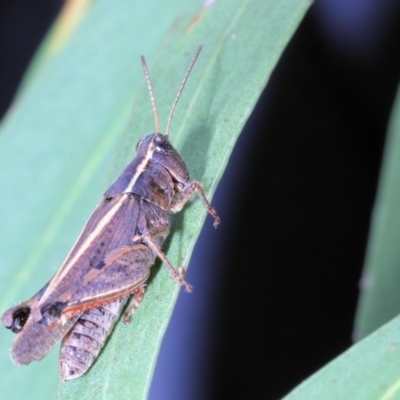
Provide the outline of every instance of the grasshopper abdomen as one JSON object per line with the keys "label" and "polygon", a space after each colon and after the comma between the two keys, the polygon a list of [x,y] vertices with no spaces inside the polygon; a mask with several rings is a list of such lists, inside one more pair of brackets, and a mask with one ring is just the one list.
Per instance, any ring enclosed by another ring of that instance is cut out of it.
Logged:
{"label": "grasshopper abdomen", "polygon": [[83,313],[71,330],[67,334],[62,341],[59,358],[59,366],[60,376],[63,381],[68,380],[75,379],[83,375],[92,364],[98,355],[105,343],[120,315],[129,297],[124,297],[113,302],[104,304],[103,306],[90,309]]}

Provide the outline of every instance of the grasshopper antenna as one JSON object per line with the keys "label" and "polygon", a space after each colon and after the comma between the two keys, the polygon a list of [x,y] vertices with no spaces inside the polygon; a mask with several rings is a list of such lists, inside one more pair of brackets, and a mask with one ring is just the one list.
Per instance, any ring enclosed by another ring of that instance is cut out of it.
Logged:
{"label": "grasshopper antenna", "polygon": [[156,133],[160,133],[160,127],[158,114],[154,96],[153,92],[149,73],[147,65],[144,57],[142,55],[141,57],[142,65],[146,80],[152,106],[155,124]]}
{"label": "grasshopper antenna", "polygon": [[185,75],[177,95],[171,109],[168,120],[165,135],[166,138],[168,138],[169,134],[170,127],[173,114],[174,111],[182,92],[193,67],[203,47],[202,43],[198,48],[194,57]]}

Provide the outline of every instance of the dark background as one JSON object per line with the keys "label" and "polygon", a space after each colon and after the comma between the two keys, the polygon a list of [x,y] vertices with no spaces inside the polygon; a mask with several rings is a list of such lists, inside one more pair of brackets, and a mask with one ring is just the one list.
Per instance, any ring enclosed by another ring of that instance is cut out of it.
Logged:
{"label": "dark background", "polygon": [[[197,288],[192,295],[181,295],[165,338],[150,395],[150,399],[277,399],[350,346],[358,294],[358,283],[361,273],[376,190],[387,124],[400,76],[400,3],[395,0],[319,0],[311,9],[286,50],[237,144],[229,166],[213,201],[222,218],[222,225],[214,232],[208,219],[193,257],[187,280]],[[0,116],[5,113],[25,69],[46,31],[64,1],[3,0],[0,5]]]}

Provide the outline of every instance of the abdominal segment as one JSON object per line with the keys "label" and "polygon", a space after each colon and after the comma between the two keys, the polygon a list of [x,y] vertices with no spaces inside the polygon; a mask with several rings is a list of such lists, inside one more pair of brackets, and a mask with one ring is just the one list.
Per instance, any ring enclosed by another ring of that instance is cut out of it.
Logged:
{"label": "abdominal segment", "polygon": [[83,313],[77,322],[63,339],[61,345],[59,361],[60,373],[60,378],[65,381],[77,378],[84,374],[90,367],[100,352],[119,317],[129,297],[127,296],[103,305],[99,307],[92,308]]}

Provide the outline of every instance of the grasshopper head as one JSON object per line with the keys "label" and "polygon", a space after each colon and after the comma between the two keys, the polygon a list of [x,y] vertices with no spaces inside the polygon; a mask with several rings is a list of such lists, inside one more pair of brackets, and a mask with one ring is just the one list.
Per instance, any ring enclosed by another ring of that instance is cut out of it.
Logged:
{"label": "grasshopper head", "polygon": [[172,177],[177,183],[187,183],[189,180],[189,176],[188,171],[186,165],[180,155],[172,145],[166,136],[159,134],[153,134],[152,142],[154,147],[153,156],[152,158],[154,162],[160,165],[166,169]]}

